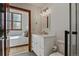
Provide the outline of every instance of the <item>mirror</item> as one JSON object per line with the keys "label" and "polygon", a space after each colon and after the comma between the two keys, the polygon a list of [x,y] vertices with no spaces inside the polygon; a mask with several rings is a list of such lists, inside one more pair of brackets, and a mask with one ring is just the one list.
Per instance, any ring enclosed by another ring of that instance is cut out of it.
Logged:
{"label": "mirror", "polygon": [[50,27],[50,25],[51,21],[50,23],[51,18],[51,14],[50,13],[51,9],[49,8],[44,9],[42,10],[40,16],[41,14],[42,20],[42,33],[44,34],[48,34]]}

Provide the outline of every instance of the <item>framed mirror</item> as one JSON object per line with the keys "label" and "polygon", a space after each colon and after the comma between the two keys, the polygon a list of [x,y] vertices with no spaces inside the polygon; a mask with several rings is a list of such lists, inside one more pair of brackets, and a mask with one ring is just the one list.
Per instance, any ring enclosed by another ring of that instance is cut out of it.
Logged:
{"label": "framed mirror", "polygon": [[48,33],[50,29],[50,25],[51,21],[50,23],[51,19],[51,9],[47,7],[40,12],[40,13],[42,20],[42,32],[47,33]]}

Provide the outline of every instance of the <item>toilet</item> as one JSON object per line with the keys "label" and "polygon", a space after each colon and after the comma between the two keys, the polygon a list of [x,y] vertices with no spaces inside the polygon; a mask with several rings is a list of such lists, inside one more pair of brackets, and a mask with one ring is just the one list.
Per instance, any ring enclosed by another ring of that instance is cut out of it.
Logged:
{"label": "toilet", "polygon": [[57,51],[58,47],[55,45],[52,50],[53,50],[53,53],[48,56],[65,56]]}

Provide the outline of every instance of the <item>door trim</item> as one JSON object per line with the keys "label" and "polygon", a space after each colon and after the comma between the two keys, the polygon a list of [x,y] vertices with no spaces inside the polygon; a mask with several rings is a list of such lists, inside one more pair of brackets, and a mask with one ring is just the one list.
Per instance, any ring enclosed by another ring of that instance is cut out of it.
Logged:
{"label": "door trim", "polygon": [[69,49],[68,47],[69,52],[68,50],[69,54],[70,56],[71,54],[71,35],[72,33],[71,28],[72,30],[71,25],[71,18],[72,14],[71,16],[72,9],[71,11],[72,6],[70,2],[69,7],[69,32],[70,30],[69,39],[69,47],[68,45]]}
{"label": "door trim", "polygon": [[[69,13],[68,11],[69,15],[69,33],[66,33],[68,31],[65,31],[65,50],[64,49],[65,53],[65,56],[71,55],[71,51],[69,51],[71,48],[71,3],[69,3]],[[68,34],[70,34],[69,37],[70,40],[68,40]],[[69,43],[68,44],[68,42],[69,42]],[[68,55],[68,53],[69,53],[69,54]]]}
{"label": "door trim", "polygon": [[3,4],[4,14],[4,25],[5,23],[4,28],[4,56],[6,56],[6,12],[7,4],[5,3]]}
{"label": "door trim", "polygon": [[[69,3],[69,40],[67,39],[65,39],[65,56],[71,56],[71,51],[72,53],[71,49],[71,45],[72,41],[71,43],[72,37],[71,39],[72,35],[71,37],[72,34],[76,34],[76,55],[77,55],[77,16],[78,18],[77,13],[77,3],[75,3],[75,14],[76,18],[75,16],[76,24],[75,23],[76,27],[75,29],[76,31],[74,32],[72,32],[72,17],[71,12],[72,14],[72,8],[71,10],[72,6],[72,3]],[[67,49],[66,47],[67,45]],[[68,44],[68,42],[69,42],[69,43]],[[68,55],[68,53],[69,53],[69,54]]]}
{"label": "door trim", "polygon": [[[75,23],[76,26],[76,30],[75,28],[76,32],[78,32],[77,29],[77,3],[75,3],[75,7],[76,11],[75,9],[76,21],[76,25]],[[76,56],[77,54],[77,33],[76,35]]]}

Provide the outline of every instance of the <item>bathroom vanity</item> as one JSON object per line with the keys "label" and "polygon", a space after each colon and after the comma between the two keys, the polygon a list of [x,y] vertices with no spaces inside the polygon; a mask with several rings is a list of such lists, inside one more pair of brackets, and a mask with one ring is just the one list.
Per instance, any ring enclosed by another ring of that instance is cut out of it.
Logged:
{"label": "bathroom vanity", "polygon": [[55,44],[56,37],[54,36],[56,35],[41,35],[33,34],[32,37],[32,49],[34,53],[35,51],[36,55],[41,56],[47,56],[51,54],[53,50],[54,49],[52,49]]}

